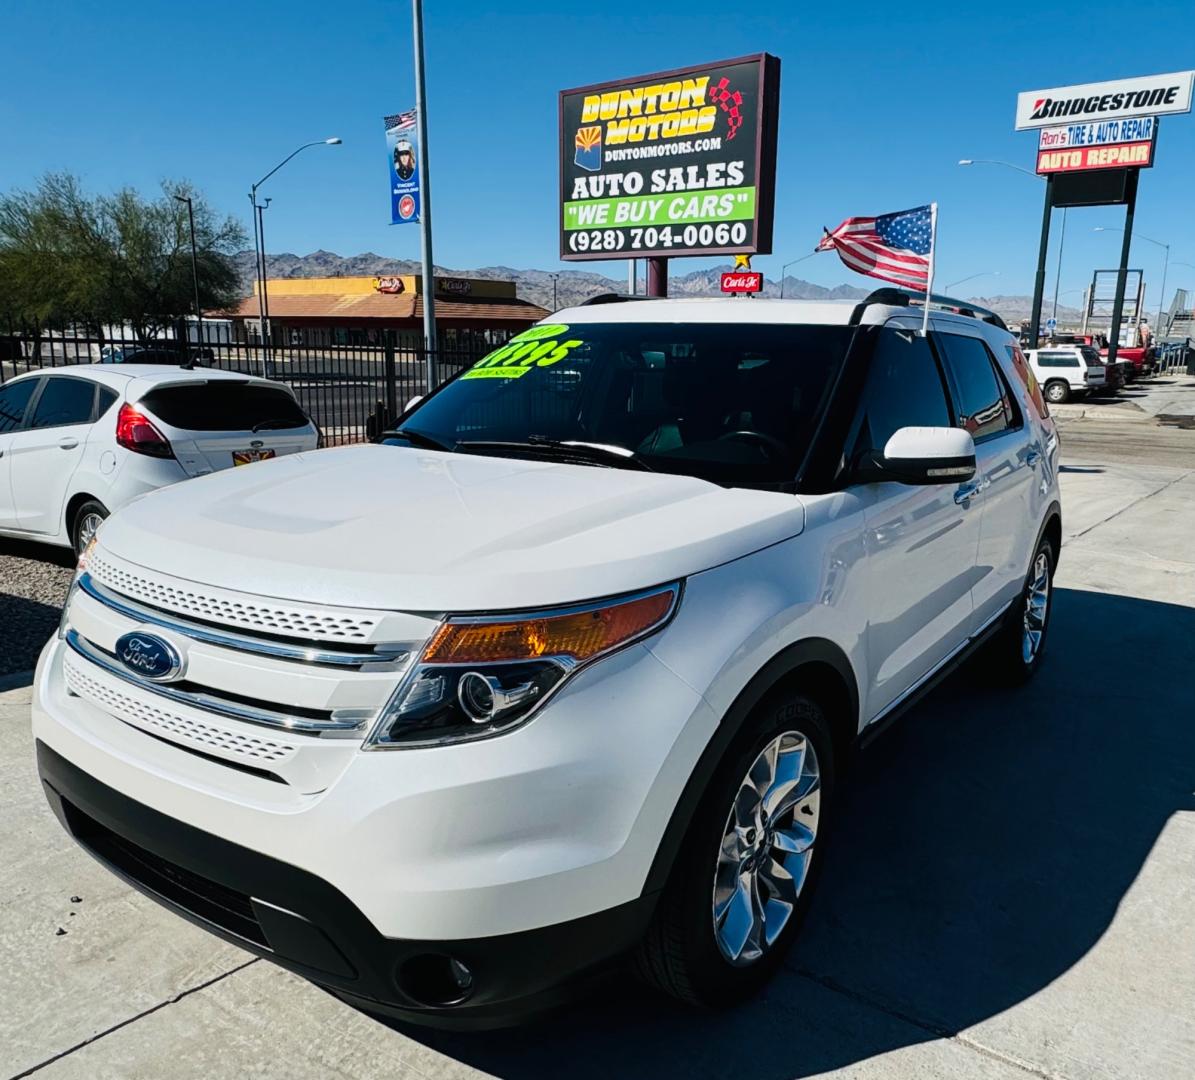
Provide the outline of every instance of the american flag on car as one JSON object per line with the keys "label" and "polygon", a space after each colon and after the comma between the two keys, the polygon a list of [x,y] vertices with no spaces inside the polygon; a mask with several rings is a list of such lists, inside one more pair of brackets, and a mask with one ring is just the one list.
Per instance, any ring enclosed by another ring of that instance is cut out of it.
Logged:
{"label": "american flag on car", "polygon": [[918,290],[926,290],[928,282],[932,255],[934,224],[931,204],[875,217],[849,217],[832,231],[827,229],[816,251],[834,250],[847,267],[860,273]]}

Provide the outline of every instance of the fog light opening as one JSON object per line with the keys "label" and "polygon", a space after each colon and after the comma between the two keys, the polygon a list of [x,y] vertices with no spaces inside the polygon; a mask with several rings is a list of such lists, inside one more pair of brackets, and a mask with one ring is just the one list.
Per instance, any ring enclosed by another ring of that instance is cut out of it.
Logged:
{"label": "fog light opening", "polygon": [[472,972],[464,962],[456,958],[438,954],[422,954],[408,959],[400,965],[397,975],[397,981],[400,988],[408,997],[422,1005],[432,1007],[447,1007],[460,1004],[468,998],[473,990],[474,980]]}

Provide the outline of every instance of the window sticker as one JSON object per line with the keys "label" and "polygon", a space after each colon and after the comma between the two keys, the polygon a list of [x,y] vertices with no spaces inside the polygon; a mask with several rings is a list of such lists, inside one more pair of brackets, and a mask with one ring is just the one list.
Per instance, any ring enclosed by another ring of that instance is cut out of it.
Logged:
{"label": "window sticker", "polygon": [[566,338],[570,328],[563,324],[546,324],[535,326],[512,338],[508,343],[486,356],[460,377],[464,379],[496,378],[501,379],[519,378],[536,367],[548,367],[568,357],[572,351],[583,344],[582,340]]}

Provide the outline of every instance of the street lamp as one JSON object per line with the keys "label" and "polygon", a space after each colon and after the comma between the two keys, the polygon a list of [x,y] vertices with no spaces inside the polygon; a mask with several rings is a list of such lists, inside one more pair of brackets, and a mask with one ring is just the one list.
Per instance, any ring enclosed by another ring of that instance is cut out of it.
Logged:
{"label": "street lamp", "polygon": [[981,272],[973,274],[948,284],[944,286],[944,290],[948,292],[955,286],[982,276],[1000,276],[1000,271],[991,271],[989,272]]}
{"label": "street lamp", "polygon": [[548,275],[552,278],[553,284],[553,311],[558,310],[557,297],[557,280],[559,276],[559,273],[552,273]]}
{"label": "street lamp", "polygon": [[298,147],[251,186],[249,196],[255,219],[255,240],[259,274],[258,296],[263,348],[263,371],[268,362],[269,346],[267,331],[268,311],[268,302],[266,298],[266,275],[267,271],[264,238],[261,222],[261,208],[257,201],[257,191],[265,182],[298,154],[304,150],[314,146],[328,145],[330,146],[341,145],[342,141],[338,136],[306,143]]}
{"label": "street lamp", "polygon": [[[1161,328],[1162,312],[1168,269],[1170,245],[1153,239],[1136,232],[1132,232],[1131,236],[1151,243],[1164,249],[1164,263],[1156,326],[1156,332],[1161,338]],[[1110,231],[1123,232],[1123,228],[1098,226],[1093,229],[1094,232]]]}
{"label": "street lamp", "polygon": [[[1031,171],[1013,163],[996,159],[969,159],[965,158],[958,161],[959,166],[968,166],[976,164],[987,164],[999,166],[1014,170],[1038,180],[1044,180],[1045,178]],[[1056,275],[1056,285],[1053,303],[1052,317],[1057,319],[1058,297],[1058,287],[1060,280],[1067,215],[1067,208],[1063,207],[1062,223],[1060,234]]]}
{"label": "street lamp", "polygon": [[197,266],[195,227],[193,212],[193,202],[192,197],[174,194],[175,200],[186,204],[188,212],[191,248],[191,260],[193,283],[195,312],[197,320],[196,334],[197,338],[197,345],[202,344],[203,338],[202,312],[200,303]]}
{"label": "street lamp", "polygon": [[784,298],[784,289],[785,275],[788,268],[813,256],[818,253],[815,251],[782,265],[781,273],[781,287],[780,298]]}

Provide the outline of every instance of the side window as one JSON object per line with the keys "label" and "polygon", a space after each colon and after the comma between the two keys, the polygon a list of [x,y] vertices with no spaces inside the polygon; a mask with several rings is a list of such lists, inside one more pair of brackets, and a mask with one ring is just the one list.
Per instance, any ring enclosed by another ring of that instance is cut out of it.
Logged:
{"label": "side window", "polygon": [[81,379],[57,376],[50,376],[36,405],[29,427],[35,429],[86,423],[91,421],[96,384]]}
{"label": "side window", "polygon": [[876,343],[863,393],[857,436],[852,445],[852,456],[867,450],[882,450],[896,429],[911,426],[952,426],[945,390],[939,368],[927,340],[910,332],[885,328],[881,330]]}
{"label": "side window", "polygon": [[100,385],[97,391],[97,398],[96,419],[102,417],[113,405],[117,401],[119,396],[115,391],[108,387]]}
{"label": "side window", "polygon": [[21,425],[27,407],[39,380],[35,378],[0,387],[0,434],[12,431]]}
{"label": "side window", "polygon": [[1044,419],[1049,416],[1048,408],[1042,395],[1038,382],[1019,345],[1010,343],[1005,347],[1013,368],[1021,382],[1025,385],[1031,401],[1039,416]]}
{"label": "side window", "polygon": [[957,396],[957,425],[969,431],[977,442],[1000,434],[1009,427],[1009,405],[1006,388],[997,373],[994,360],[981,339],[955,334],[943,333],[938,335],[939,342],[944,346],[947,362],[952,373]]}

